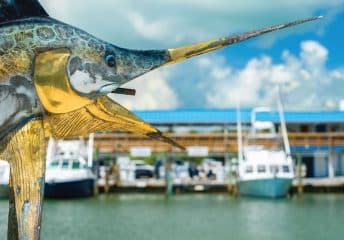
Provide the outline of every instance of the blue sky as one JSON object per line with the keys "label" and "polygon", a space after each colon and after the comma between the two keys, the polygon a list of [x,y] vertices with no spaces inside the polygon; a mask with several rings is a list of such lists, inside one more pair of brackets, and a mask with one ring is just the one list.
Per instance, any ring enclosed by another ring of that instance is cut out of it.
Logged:
{"label": "blue sky", "polygon": [[290,110],[337,110],[339,103],[344,97],[344,52],[343,48],[344,24],[344,0],[288,0],[276,0],[268,3],[257,0],[214,0],[210,1],[188,0],[167,0],[163,1],[143,0],[139,1],[105,0],[100,1],[88,0],[40,0],[48,12],[54,17],[81,28],[99,37],[122,47],[138,49],[158,49],[169,48],[254,29],[316,15],[324,15],[323,20],[271,34],[175,65],[160,69],[129,83],[128,87],[135,87],[138,93],[136,97],[114,96],[117,101],[132,109],[218,108],[227,108],[234,107],[238,101],[245,107],[269,106],[274,108],[276,101],[275,86],[280,85],[285,107]]}

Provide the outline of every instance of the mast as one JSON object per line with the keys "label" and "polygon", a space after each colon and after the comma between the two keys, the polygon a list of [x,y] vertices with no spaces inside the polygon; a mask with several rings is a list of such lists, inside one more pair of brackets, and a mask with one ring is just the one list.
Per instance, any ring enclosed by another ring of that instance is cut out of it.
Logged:
{"label": "mast", "polygon": [[238,160],[239,162],[243,160],[243,147],[242,130],[241,116],[240,105],[238,101],[237,106],[237,133],[238,151]]}
{"label": "mast", "polygon": [[285,119],[284,112],[281,100],[280,95],[279,87],[277,87],[277,100],[279,115],[280,119],[282,136],[283,140],[284,148],[287,156],[290,156],[291,154],[290,146],[287,132],[286,123]]}

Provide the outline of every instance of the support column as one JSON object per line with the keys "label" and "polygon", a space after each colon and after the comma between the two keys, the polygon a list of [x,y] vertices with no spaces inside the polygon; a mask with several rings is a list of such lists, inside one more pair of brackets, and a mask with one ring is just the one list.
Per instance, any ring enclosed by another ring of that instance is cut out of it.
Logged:
{"label": "support column", "polygon": [[301,153],[297,153],[297,191],[299,196],[301,197],[303,195],[303,191],[302,174],[302,157]]}
{"label": "support column", "polygon": [[334,160],[334,156],[333,151],[330,151],[329,153],[328,164],[328,168],[329,178],[334,178],[335,176],[335,171]]}
{"label": "support column", "polygon": [[94,165],[95,166],[94,169],[94,174],[96,178],[96,179],[94,187],[94,194],[95,196],[99,194],[98,178],[99,174],[99,148],[97,147],[95,152]]}
{"label": "support column", "polygon": [[9,208],[8,231],[8,240],[39,240],[40,238],[42,210],[44,190],[46,161],[45,163],[46,147],[42,120],[34,120],[12,135],[9,139],[7,146],[6,153],[7,159],[10,163],[11,168],[10,175],[10,199]]}
{"label": "support column", "polygon": [[232,175],[231,170],[232,166],[231,161],[229,157],[229,148],[228,133],[228,129],[226,124],[225,123],[223,127],[224,143],[224,161],[225,165],[229,166],[229,170],[227,178],[228,178],[227,187],[228,192],[231,194],[232,194]]}
{"label": "support column", "polygon": [[334,178],[335,176],[335,160],[333,148],[333,140],[331,139],[329,140],[329,144],[328,161],[328,170],[329,178]]}

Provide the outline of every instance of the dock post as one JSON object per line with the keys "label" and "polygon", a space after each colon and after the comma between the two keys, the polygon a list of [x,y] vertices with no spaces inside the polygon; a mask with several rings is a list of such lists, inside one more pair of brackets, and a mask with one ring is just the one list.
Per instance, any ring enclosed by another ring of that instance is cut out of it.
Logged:
{"label": "dock post", "polygon": [[227,189],[230,194],[232,194],[232,178],[231,167],[232,169],[231,161],[229,157],[229,149],[228,132],[228,128],[226,124],[225,123],[223,127],[224,145],[224,158],[225,164],[227,164],[229,168],[228,177]]}
{"label": "dock post", "polygon": [[110,171],[109,169],[105,169],[105,183],[104,190],[105,194],[108,194],[110,189],[109,184],[109,171]]}
{"label": "dock post", "polygon": [[94,189],[94,194],[96,197],[99,193],[98,177],[99,175],[99,148],[96,148],[95,155],[94,164],[95,168],[94,166],[94,172],[96,179]]}
{"label": "dock post", "polygon": [[46,162],[45,163],[46,153],[46,145],[42,120],[34,120],[29,123],[20,130],[12,134],[9,138],[5,151],[5,155],[11,166],[10,173],[10,194],[9,198],[8,237],[9,240],[39,240],[40,238],[42,210],[44,190]]}
{"label": "dock post", "polygon": [[228,174],[228,180],[227,189],[230,195],[231,194],[232,196],[233,192],[232,177],[233,177],[232,174],[232,163],[230,159],[227,159],[226,162],[228,166],[229,169]]}
{"label": "dock post", "polygon": [[301,153],[297,153],[297,192],[299,197],[300,195],[300,198],[303,194],[303,190],[302,175],[302,158]]}
{"label": "dock post", "polygon": [[[238,176],[239,178],[238,169],[238,163],[235,163],[234,165],[236,170],[234,171],[236,172],[231,171],[232,177],[232,195],[236,197],[239,197],[238,184]],[[232,165],[233,167],[233,162]]]}
{"label": "dock post", "polygon": [[171,197],[173,194],[173,186],[172,169],[172,164],[173,158],[172,160],[172,155],[165,157],[166,161],[165,162],[165,172],[166,190],[166,197]]}

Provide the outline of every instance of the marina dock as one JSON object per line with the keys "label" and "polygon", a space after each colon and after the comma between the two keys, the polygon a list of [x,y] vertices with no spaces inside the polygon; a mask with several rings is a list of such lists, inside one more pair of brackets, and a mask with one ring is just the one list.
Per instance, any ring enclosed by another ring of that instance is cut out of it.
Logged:
{"label": "marina dock", "polygon": [[[135,183],[128,183],[119,185],[115,184],[109,185],[106,187],[104,183],[98,184],[99,193],[164,193],[166,190],[166,183],[163,181],[156,181],[152,180],[147,182],[143,181],[138,181]],[[302,179],[302,185],[304,193],[344,193],[344,177],[337,177],[332,179],[327,178],[311,179]],[[173,184],[173,193],[226,193],[230,192],[228,184],[220,183],[213,183],[209,181],[198,181],[181,184]],[[297,193],[298,182],[295,179],[292,186],[291,193]],[[104,189],[109,188],[106,190]]]}
{"label": "marina dock", "polygon": [[[139,159],[153,163],[158,159],[166,159],[173,155],[174,160],[197,161],[208,158],[221,163],[224,168],[235,164],[236,152],[238,151],[235,110],[200,110],[166,111],[145,111],[136,113],[146,119],[162,130],[169,137],[175,140],[188,149],[206,150],[206,156],[189,156],[187,152],[183,152],[177,149],[172,150],[167,144],[133,134],[116,132],[112,133],[99,134],[95,136],[94,147],[98,154],[95,158],[107,166],[114,165],[119,158]],[[285,113],[291,152],[295,167],[294,172],[298,172],[297,166],[299,159],[301,166],[301,184],[305,192],[344,192],[343,182],[344,174],[344,112],[289,112]],[[128,183],[122,182],[116,184],[112,179],[105,188],[105,180],[100,180],[99,189],[107,189],[111,192],[164,192],[166,187],[165,179],[152,179]],[[226,192],[230,181],[227,176],[219,182],[203,179],[203,181],[187,181],[174,183],[173,191],[184,192]],[[260,113],[257,117],[275,123],[276,132],[280,132],[277,113],[268,114]],[[243,109],[241,113],[243,120],[243,135],[248,134],[247,130],[250,126],[250,110]],[[275,143],[270,139],[257,136],[256,145],[271,146]],[[139,148],[149,152],[149,156],[131,157],[132,150]],[[294,179],[293,188],[297,188],[300,180]]]}

